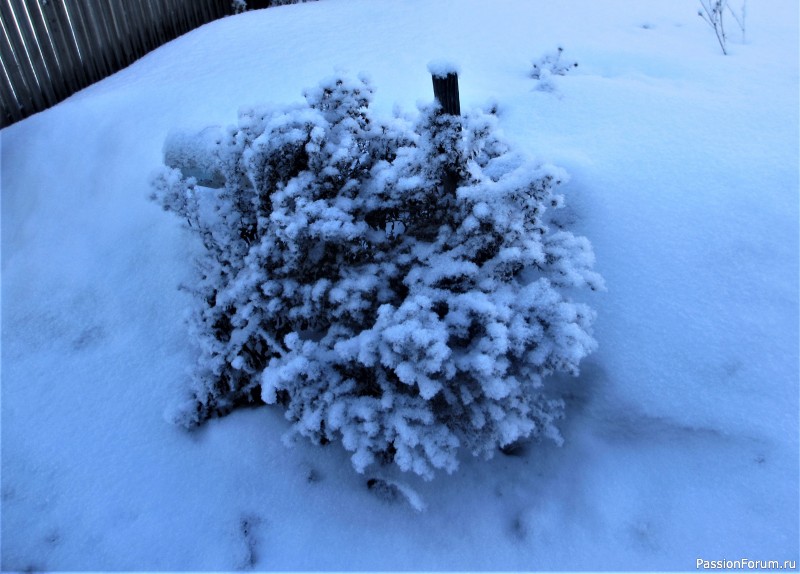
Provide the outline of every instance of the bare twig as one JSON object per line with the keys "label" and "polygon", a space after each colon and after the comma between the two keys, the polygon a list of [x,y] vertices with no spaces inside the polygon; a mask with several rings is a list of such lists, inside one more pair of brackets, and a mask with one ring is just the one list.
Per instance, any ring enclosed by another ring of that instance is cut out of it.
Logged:
{"label": "bare twig", "polygon": [[746,16],[746,0],[743,0],[741,10],[738,15],[728,3],[727,7],[732,17],[733,17],[741,31],[742,35],[742,43],[746,43],[746,28],[745,24]]}
{"label": "bare twig", "polygon": [[727,55],[727,38],[724,29],[724,21],[723,14],[727,4],[727,0],[700,0],[701,9],[698,11],[698,15],[705,20],[714,31],[724,55]]}

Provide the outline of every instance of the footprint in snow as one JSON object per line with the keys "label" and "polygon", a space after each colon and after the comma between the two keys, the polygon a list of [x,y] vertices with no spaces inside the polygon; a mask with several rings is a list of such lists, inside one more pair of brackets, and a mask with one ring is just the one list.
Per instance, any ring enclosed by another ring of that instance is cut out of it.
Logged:
{"label": "footprint in snow", "polygon": [[380,478],[371,478],[367,480],[367,487],[376,497],[385,502],[392,504],[399,504],[406,503],[413,509],[418,512],[423,512],[427,507],[421,496],[413,489],[407,485],[396,481]]}
{"label": "footprint in snow", "polygon": [[246,514],[239,517],[238,530],[238,537],[240,544],[238,549],[235,568],[238,570],[252,570],[260,559],[257,552],[260,539],[260,531],[263,521],[260,516],[253,514]]}

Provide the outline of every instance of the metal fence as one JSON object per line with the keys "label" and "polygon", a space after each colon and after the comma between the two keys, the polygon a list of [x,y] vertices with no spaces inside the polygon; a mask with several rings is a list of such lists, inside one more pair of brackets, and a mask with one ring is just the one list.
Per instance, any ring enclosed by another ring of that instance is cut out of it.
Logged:
{"label": "metal fence", "polygon": [[55,104],[81,89],[125,67],[146,53],[188,31],[232,12],[234,3],[230,0],[0,0],[0,127],[4,127]]}

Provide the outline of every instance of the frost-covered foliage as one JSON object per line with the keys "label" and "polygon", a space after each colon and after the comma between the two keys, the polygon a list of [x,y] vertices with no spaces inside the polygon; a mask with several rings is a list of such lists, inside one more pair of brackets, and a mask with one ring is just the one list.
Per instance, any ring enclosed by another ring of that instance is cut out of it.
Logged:
{"label": "frost-covered foliage", "polygon": [[[484,457],[523,437],[542,436],[561,442],[555,422],[561,416],[562,402],[545,396],[544,377],[554,372],[577,373],[579,362],[597,346],[589,331],[594,312],[564,294],[570,287],[602,288],[602,279],[592,271],[593,255],[588,240],[547,225],[547,210],[559,207],[563,198],[552,191],[566,176],[560,169],[529,163],[499,137],[494,115],[478,111],[454,118],[433,105],[421,109],[416,120],[375,118],[368,107],[374,90],[367,80],[336,77],[305,93],[306,103],[280,108],[255,108],[242,111],[237,125],[210,137],[207,129],[182,151],[196,157],[189,163],[221,174],[225,183],[219,190],[198,185],[196,178],[166,167],[154,179],[154,199],[183,219],[202,242],[191,331],[202,351],[192,377],[192,399],[173,416],[186,427],[258,399],[283,405],[296,433],[319,443],[341,441],[359,472],[374,462],[391,463],[429,478],[436,469],[455,470],[459,448]],[[444,193],[440,180],[445,172],[459,177],[455,194]]]}
{"label": "frost-covered foliage", "polygon": [[566,60],[562,58],[563,54],[563,48],[559,46],[555,51],[546,53],[532,63],[531,77],[538,81],[537,86],[538,90],[551,92],[555,90],[555,85],[553,76],[564,76],[572,69],[578,67],[578,63],[573,60]]}
{"label": "frost-covered foliage", "polygon": [[232,0],[231,5],[233,12],[237,14],[244,12],[252,7],[257,9],[271,7],[295,4],[308,2],[316,0],[268,0],[252,1],[249,6],[247,0]]}

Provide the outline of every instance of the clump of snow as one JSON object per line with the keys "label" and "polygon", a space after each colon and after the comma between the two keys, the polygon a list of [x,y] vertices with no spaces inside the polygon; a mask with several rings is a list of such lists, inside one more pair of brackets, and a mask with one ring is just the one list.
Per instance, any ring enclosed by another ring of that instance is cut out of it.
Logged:
{"label": "clump of snow", "polygon": [[217,168],[219,149],[222,143],[223,135],[222,129],[217,127],[208,127],[198,133],[176,130],[170,133],[165,141],[163,150],[164,162],[167,166],[174,168],[180,168],[182,174],[188,177],[195,177],[199,184],[208,187],[221,187],[224,183],[223,177]]}
{"label": "clump of snow", "polygon": [[437,59],[429,62],[427,66],[428,71],[435,77],[443,78],[451,74],[459,75],[461,73],[459,65],[450,60],[444,59]]}

